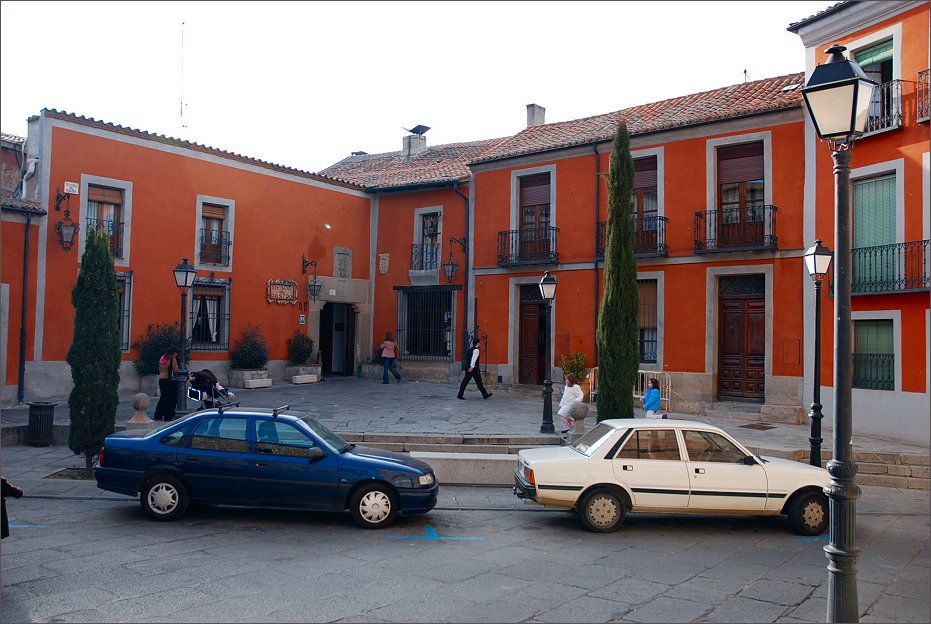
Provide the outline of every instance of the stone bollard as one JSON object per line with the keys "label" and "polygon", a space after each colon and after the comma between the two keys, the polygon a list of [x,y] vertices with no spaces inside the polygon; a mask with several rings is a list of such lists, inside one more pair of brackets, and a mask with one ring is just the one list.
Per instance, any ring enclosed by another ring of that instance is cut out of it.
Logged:
{"label": "stone bollard", "polygon": [[135,411],[133,417],[127,422],[126,429],[151,429],[153,425],[154,421],[147,416],[146,411],[150,404],[150,397],[145,393],[138,393],[134,395],[132,405]]}
{"label": "stone bollard", "polygon": [[572,405],[569,414],[570,418],[574,419],[574,428],[571,436],[578,437],[585,433],[585,419],[588,415],[588,406],[583,402],[579,402]]}

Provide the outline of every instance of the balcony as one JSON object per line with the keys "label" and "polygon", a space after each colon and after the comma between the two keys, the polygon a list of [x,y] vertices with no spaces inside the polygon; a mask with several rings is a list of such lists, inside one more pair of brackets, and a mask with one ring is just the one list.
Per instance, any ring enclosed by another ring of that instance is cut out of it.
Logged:
{"label": "balcony", "polygon": [[770,205],[739,208],[729,208],[695,213],[694,230],[695,234],[694,247],[695,253],[701,254],[706,253],[769,250],[777,250],[778,237],[775,235],[777,207]]}
{"label": "balcony", "polygon": [[529,264],[553,264],[558,263],[559,259],[557,244],[558,227],[528,227],[514,230],[500,231],[498,241],[498,266],[505,266]]}
{"label": "balcony", "polygon": [[438,262],[439,246],[438,242],[430,244],[413,244],[411,253],[410,268],[411,271],[436,271],[439,266]]}
{"label": "balcony", "polygon": [[901,80],[892,80],[881,85],[876,89],[869,107],[869,116],[864,131],[864,135],[870,134],[901,127],[903,116],[902,111]]}
{"label": "balcony", "polygon": [[931,80],[929,80],[929,73],[931,70],[927,69],[918,73],[916,88],[916,121],[921,122],[931,120]]}
{"label": "balcony", "polygon": [[110,252],[113,258],[123,258],[123,253],[122,248],[123,232],[124,226],[122,222],[117,221],[88,218],[86,221],[86,229],[88,233],[93,230],[103,231],[108,236]]}
{"label": "balcony", "polygon": [[230,262],[230,256],[229,249],[232,243],[229,231],[220,231],[203,228],[200,231],[200,244],[199,257],[201,263],[215,264],[229,266]]}
{"label": "balcony", "polygon": [[[668,218],[660,216],[652,216],[643,218],[635,223],[634,238],[634,253],[636,257],[642,258],[668,256],[668,250],[666,242],[666,226]],[[603,259],[606,245],[607,221],[602,221],[597,224],[596,258]]]}
{"label": "balcony", "polygon": [[[896,293],[916,291],[927,291],[931,285],[929,274],[929,240],[920,240],[894,244],[856,248],[852,249],[851,293],[855,295]],[[828,289],[829,295],[833,297],[834,289],[833,264]]]}

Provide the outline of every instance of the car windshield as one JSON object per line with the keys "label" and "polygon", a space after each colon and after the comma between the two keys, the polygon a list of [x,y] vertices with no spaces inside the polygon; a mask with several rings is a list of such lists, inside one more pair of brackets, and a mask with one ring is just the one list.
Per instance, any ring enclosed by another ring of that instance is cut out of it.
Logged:
{"label": "car windshield", "polygon": [[614,427],[600,423],[572,444],[571,448],[587,456],[590,456],[609,439],[616,430]]}
{"label": "car windshield", "polygon": [[182,422],[186,421],[200,413],[198,412],[192,412],[178,417],[173,420],[162,423],[159,424],[145,434],[145,437],[149,437],[157,434],[166,428],[175,426]]}
{"label": "car windshield", "polygon": [[347,442],[334,432],[329,429],[317,420],[308,415],[304,415],[299,418],[313,433],[324,441],[333,448],[340,452],[352,446],[352,444]]}

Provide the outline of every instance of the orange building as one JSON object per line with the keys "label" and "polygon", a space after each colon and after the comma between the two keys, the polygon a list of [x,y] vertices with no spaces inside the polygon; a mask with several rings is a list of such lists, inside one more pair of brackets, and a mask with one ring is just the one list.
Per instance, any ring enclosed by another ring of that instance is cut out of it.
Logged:
{"label": "orange building", "polygon": [[[262,327],[272,348],[269,374],[285,380],[285,340],[299,328],[316,340],[325,374],[351,374],[372,355],[387,330],[397,335],[406,377],[455,382],[464,341],[473,334],[484,339],[486,383],[534,386],[561,375],[546,366],[578,350],[596,367],[595,329],[602,292],[606,178],[615,129],[621,119],[629,126],[635,169],[635,236],[640,304],[640,369],[664,377],[673,411],[699,413],[738,406],[769,421],[805,422],[813,386],[813,289],[801,256],[818,236],[831,246],[833,187],[829,151],[816,140],[800,94],[807,74],[798,72],[574,120],[546,124],[542,106],[527,106],[527,127],[513,136],[428,147],[423,125],[402,139],[401,150],[385,154],[357,153],[315,174],[48,109],[32,119],[26,143],[4,142],[5,154],[22,147],[14,180],[28,178],[17,194],[5,195],[2,234],[4,404],[16,400],[17,384],[25,385],[26,400],[64,396],[71,383],[65,357],[71,334],[70,290],[78,271],[82,236],[71,251],[62,250],[55,227],[68,208],[83,234],[90,227],[108,227],[124,292],[124,362],[121,392],[136,392],[132,343],[150,323],[177,320],[180,301],[170,271],[185,256],[196,264],[199,279],[191,293],[188,329],[196,362],[229,376],[229,347],[248,322]],[[844,2],[788,27],[801,36],[811,71],[829,43],[840,42],[883,84],[872,131],[856,145],[853,178],[864,205],[854,267],[879,274],[853,302],[861,370],[878,370],[854,394],[857,431],[928,441],[928,196],[928,2],[901,2]],[[18,375],[19,330],[24,238],[29,240],[30,275],[26,283],[25,376]],[[559,283],[548,326],[537,283],[548,270]],[[821,381],[825,404],[829,404],[832,355],[824,348]],[[295,301],[269,301],[272,284],[287,290],[291,279],[296,285]],[[830,344],[830,314],[823,321],[824,345]],[[309,297],[313,280],[322,286],[318,297]],[[25,236],[26,209],[35,228]]]}

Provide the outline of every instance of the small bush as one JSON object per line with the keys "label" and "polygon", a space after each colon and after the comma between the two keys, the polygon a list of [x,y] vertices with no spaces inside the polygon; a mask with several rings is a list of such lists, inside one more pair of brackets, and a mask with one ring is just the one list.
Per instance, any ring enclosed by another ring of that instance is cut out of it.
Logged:
{"label": "small bush", "polygon": [[[162,323],[149,324],[146,329],[145,334],[140,337],[132,344],[133,348],[139,350],[141,356],[133,362],[134,369],[140,375],[159,374],[159,358],[171,347],[180,347],[181,341],[179,324],[177,322],[170,325]],[[179,361],[179,366],[183,368],[185,364]]]}
{"label": "small bush", "polygon": [[245,327],[239,340],[235,343],[231,352],[231,368],[236,369],[260,369],[265,367],[269,358],[269,350],[264,336],[259,328],[250,324]]}
{"label": "small bush", "polygon": [[314,342],[310,337],[302,332],[299,328],[292,337],[287,342],[289,362],[292,366],[298,366],[306,364],[312,354]]}
{"label": "small bush", "polygon": [[579,381],[583,380],[587,361],[585,354],[581,352],[574,352],[570,357],[564,354],[560,356],[559,366],[562,370],[564,376],[570,373],[575,374]]}

